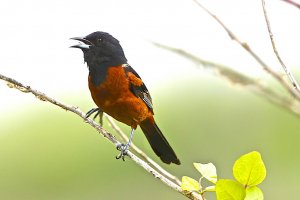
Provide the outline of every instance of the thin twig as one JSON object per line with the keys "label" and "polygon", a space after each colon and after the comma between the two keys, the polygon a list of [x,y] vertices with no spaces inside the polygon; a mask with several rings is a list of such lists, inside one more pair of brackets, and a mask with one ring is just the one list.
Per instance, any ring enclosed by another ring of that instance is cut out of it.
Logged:
{"label": "thin twig", "polygon": [[197,64],[199,64],[211,70],[233,85],[238,85],[243,87],[260,96],[265,98],[272,103],[285,109],[296,116],[300,118],[300,106],[299,102],[291,98],[286,97],[281,94],[278,94],[276,91],[261,84],[257,81],[250,78],[240,73],[233,70],[229,67],[224,65],[203,59],[188,52],[181,49],[176,48],[157,43],[151,42],[156,46],[172,52],[184,57],[188,59]]}
{"label": "thin twig", "polygon": [[[131,145],[131,149],[135,151],[139,156],[143,158],[143,160],[144,160],[150,164],[161,173],[169,179],[178,184],[179,186],[181,183],[181,181],[175,176],[170,173],[164,169],[149,157],[140,149],[133,143]],[[111,117],[105,114],[105,116],[112,128],[121,136],[124,141],[128,141],[128,137],[127,136],[114,121]]]}
{"label": "thin twig", "polygon": [[290,70],[285,64],[281,58],[276,47],[273,33],[272,32],[270,23],[268,18],[267,11],[265,6],[265,2],[264,0],[260,0],[262,1],[262,5],[264,14],[264,16],[267,26],[270,39],[272,44],[273,50],[279,62],[283,68],[285,72],[290,80],[295,90],[296,89],[300,94],[300,89],[298,84],[296,80],[290,71]]}
{"label": "thin twig", "polygon": [[[33,89],[29,86],[27,86],[9,77],[0,74],[0,78],[8,83],[7,85],[11,88],[15,88],[22,92],[31,93],[36,96],[40,100],[45,101],[55,105],[67,111],[70,111],[82,118],[85,122],[89,124],[93,127],[102,135],[106,138],[113,144],[116,146],[121,143],[111,134],[96,123],[90,119],[85,117],[86,114],[84,113],[77,107],[67,105],[37,90]],[[182,190],[180,186],[170,180],[153,168],[148,164],[144,161],[136,156],[132,152],[128,151],[127,153],[128,157],[132,159],[135,163],[143,168],[148,172],[168,186],[174,190],[191,199],[197,199],[202,200],[201,196],[196,193],[187,193]]]}
{"label": "thin twig", "polygon": [[275,71],[264,62],[250,47],[247,43],[243,42],[237,38],[237,37],[221,20],[214,14],[205,7],[200,3],[196,0],[193,0],[194,2],[206,12],[218,22],[227,33],[231,39],[235,41],[245,50],[261,65],[263,69],[275,78],[290,94],[298,100],[300,100],[300,94],[292,88],[288,82],[282,78],[282,76]]}
{"label": "thin twig", "polygon": [[299,10],[300,8],[300,4],[295,2],[291,0],[281,0],[283,1],[298,8]]}

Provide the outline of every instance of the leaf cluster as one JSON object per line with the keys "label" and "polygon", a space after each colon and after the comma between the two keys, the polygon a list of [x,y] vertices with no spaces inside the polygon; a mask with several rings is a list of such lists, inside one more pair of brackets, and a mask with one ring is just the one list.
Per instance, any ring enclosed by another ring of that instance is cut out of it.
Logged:
{"label": "leaf cluster", "polygon": [[[239,159],[235,161],[233,168],[233,175],[236,180],[224,179],[220,179],[218,180],[216,167],[212,163],[204,164],[198,163],[194,163],[195,168],[200,172],[201,176],[198,182],[195,179],[185,176],[182,177],[182,182],[181,187],[184,191],[189,192],[199,192],[203,197],[205,192],[216,192],[217,200],[262,200],[264,199],[262,191],[256,186],[266,178],[266,169],[262,159],[260,153],[256,151],[254,151],[240,157]],[[202,182],[204,178],[213,184],[204,188]]]}

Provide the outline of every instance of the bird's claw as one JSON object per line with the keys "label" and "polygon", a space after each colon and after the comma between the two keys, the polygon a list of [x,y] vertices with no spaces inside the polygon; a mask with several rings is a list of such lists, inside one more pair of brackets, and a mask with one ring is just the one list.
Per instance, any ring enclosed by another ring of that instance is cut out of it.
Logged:
{"label": "bird's claw", "polygon": [[99,110],[99,108],[94,108],[90,110],[86,113],[85,118],[86,118],[90,117],[93,113],[97,112],[96,115],[98,114]]}
{"label": "bird's claw", "polygon": [[120,154],[116,156],[116,159],[118,159],[122,158],[123,161],[125,161],[125,157],[127,154],[129,147],[129,145],[125,144],[120,144],[116,146],[117,150],[121,151]]}
{"label": "bird's claw", "polygon": [[90,110],[86,113],[85,118],[91,117],[90,116],[94,113],[96,113],[93,118],[94,121],[97,117],[98,115],[100,118],[100,120],[99,121],[101,126],[103,126],[103,111],[99,108],[94,108]]}

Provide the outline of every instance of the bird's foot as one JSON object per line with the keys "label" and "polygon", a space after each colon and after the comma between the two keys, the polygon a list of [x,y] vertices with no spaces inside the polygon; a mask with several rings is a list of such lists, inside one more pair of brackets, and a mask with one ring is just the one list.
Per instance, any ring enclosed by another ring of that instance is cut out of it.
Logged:
{"label": "bird's foot", "polygon": [[94,108],[90,110],[86,113],[85,118],[87,118],[91,116],[92,114],[96,112],[96,113],[93,118],[94,121],[95,119],[99,114],[100,120],[100,122],[99,120],[101,127],[103,124],[103,111],[99,108]]}
{"label": "bird's foot", "polygon": [[100,109],[98,108],[93,108],[87,112],[85,116],[85,118],[86,118],[90,117],[93,113],[97,112],[96,115],[97,115]]}
{"label": "bird's foot", "polygon": [[122,144],[117,145],[117,150],[121,151],[119,155],[115,157],[117,158],[115,159],[119,159],[122,158],[123,161],[125,161],[125,157],[127,154],[128,150],[130,146],[127,142],[127,144],[120,143]]}

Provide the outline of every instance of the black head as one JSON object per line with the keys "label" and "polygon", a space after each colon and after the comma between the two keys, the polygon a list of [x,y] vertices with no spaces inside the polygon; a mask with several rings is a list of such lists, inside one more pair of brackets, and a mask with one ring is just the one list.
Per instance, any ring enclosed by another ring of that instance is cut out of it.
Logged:
{"label": "black head", "polygon": [[70,38],[81,42],[81,43],[70,47],[79,48],[83,51],[84,55],[84,60],[88,65],[90,69],[93,68],[113,66],[116,66],[127,63],[127,60],[125,56],[122,48],[118,40],[108,33],[99,31],[90,34],[84,37],[78,37]]}

